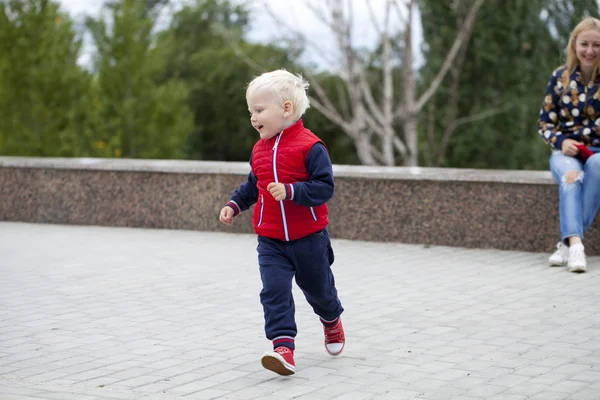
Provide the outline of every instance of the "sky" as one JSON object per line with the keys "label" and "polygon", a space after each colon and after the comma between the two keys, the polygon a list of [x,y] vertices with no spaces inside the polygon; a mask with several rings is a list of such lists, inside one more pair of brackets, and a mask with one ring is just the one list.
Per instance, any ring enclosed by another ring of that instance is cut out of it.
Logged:
{"label": "sky", "polygon": [[[319,4],[322,8],[323,0],[306,0],[300,1],[278,0],[256,0],[248,2],[250,6],[252,21],[248,39],[252,41],[266,43],[281,37],[281,31],[285,31],[285,26],[299,27],[299,31],[306,37],[308,42],[318,44],[314,46],[309,46],[302,60],[319,68],[335,69],[337,61],[336,47],[331,31],[324,25],[307,5],[308,3]],[[350,0],[354,11],[354,20],[355,24],[353,41],[355,45],[372,48],[377,40],[377,35],[368,11],[367,2],[370,2],[376,16],[381,21],[384,11],[385,0]],[[97,17],[102,7],[103,1],[99,0],[54,0],[59,2],[62,8],[78,21],[82,21],[85,15]],[[90,38],[86,36],[80,59],[81,64],[89,64],[94,49]],[[166,9],[159,19],[158,25],[167,28],[170,18],[170,11]],[[415,50],[418,51],[422,34],[418,25],[414,23]],[[271,16],[261,6],[262,2],[266,2],[274,14],[284,22],[280,23],[274,22]],[[172,6],[176,9],[189,0],[171,0]],[[395,18],[392,22],[399,25],[399,19]]]}

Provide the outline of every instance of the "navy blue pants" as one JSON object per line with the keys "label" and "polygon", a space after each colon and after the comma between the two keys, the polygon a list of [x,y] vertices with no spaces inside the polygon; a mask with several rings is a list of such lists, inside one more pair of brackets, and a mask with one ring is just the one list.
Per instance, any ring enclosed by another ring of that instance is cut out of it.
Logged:
{"label": "navy blue pants", "polygon": [[324,230],[300,239],[287,242],[260,236],[258,238],[258,258],[262,283],[263,287],[260,294],[260,298],[264,311],[266,337],[271,340],[282,336],[295,337],[297,332],[297,327],[295,321],[295,306],[292,294],[292,280],[295,276],[296,282],[317,315],[323,319],[329,321],[336,319],[342,314],[343,308],[339,300],[331,267],[334,257],[328,230]]}

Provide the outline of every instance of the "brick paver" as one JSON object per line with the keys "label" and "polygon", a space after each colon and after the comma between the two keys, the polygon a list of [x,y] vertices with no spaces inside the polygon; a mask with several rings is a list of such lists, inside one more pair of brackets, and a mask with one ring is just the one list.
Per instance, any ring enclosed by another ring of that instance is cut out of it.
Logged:
{"label": "brick paver", "polygon": [[296,354],[297,374],[287,379],[262,369],[258,358],[271,346],[263,336],[255,236],[183,231],[0,223],[0,400],[66,399],[97,400],[123,399],[358,400],[410,399],[439,400],[600,399],[600,257],[589,258],[589,273],[579,275],[546,265],[547,254],[333,240],[336,257],[334,269],[341,299],[345,307],[344,321],[348,343],[342,356],[333,359],[323,349],[322,327],[296,288],[298,333]]}

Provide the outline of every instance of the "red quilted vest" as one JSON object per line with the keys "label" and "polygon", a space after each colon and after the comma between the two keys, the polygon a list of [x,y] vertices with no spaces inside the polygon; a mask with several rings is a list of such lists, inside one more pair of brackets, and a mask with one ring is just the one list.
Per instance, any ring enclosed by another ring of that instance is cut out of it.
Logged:
{"label": "red quilted vest", "polygon": [[309,181],[309,177],[306,165],[306,159],[311,148],[316,144],[322,142],[317,136],[303,126],[302,120],[299,121],[271,139],[260,139],[254,146],[252,156],[252,169],[257,179],[258,193],[258,200],[254,210],[253,223],[255,232],[259,235],[284,241],[296,240],[324,229],[328,224],[328,209],[326,204],[315,207],[308,207],[297,205],[292,200],[276,201],[267,189],[268,184],[272,182],[290,184]]}

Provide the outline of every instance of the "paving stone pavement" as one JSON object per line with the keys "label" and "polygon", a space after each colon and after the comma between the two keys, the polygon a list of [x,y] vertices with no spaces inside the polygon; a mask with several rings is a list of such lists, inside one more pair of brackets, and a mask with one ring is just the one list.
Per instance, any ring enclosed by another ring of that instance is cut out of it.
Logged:
{"label": "paving stone pavement", "polygon": [[259,357],[271,345],[263,336],[255,236],[204,232],[0,223],[0,400],[68,399],[95,400],[125,399],[342,400],[392,399],[455,400],[549,400],[556,399],[589,400],[600,399],[600,257],[589,258],[589,273],[577,274],[546,266],[546,254],[332,240],[337,259],[334,266],[340,297],[346,310],[343,316],[348,342],[343,355],[333,358],[325,353],[320,323],[296,288],[298,334],[296,355],[297,375],[282,378],[261,368]]}

